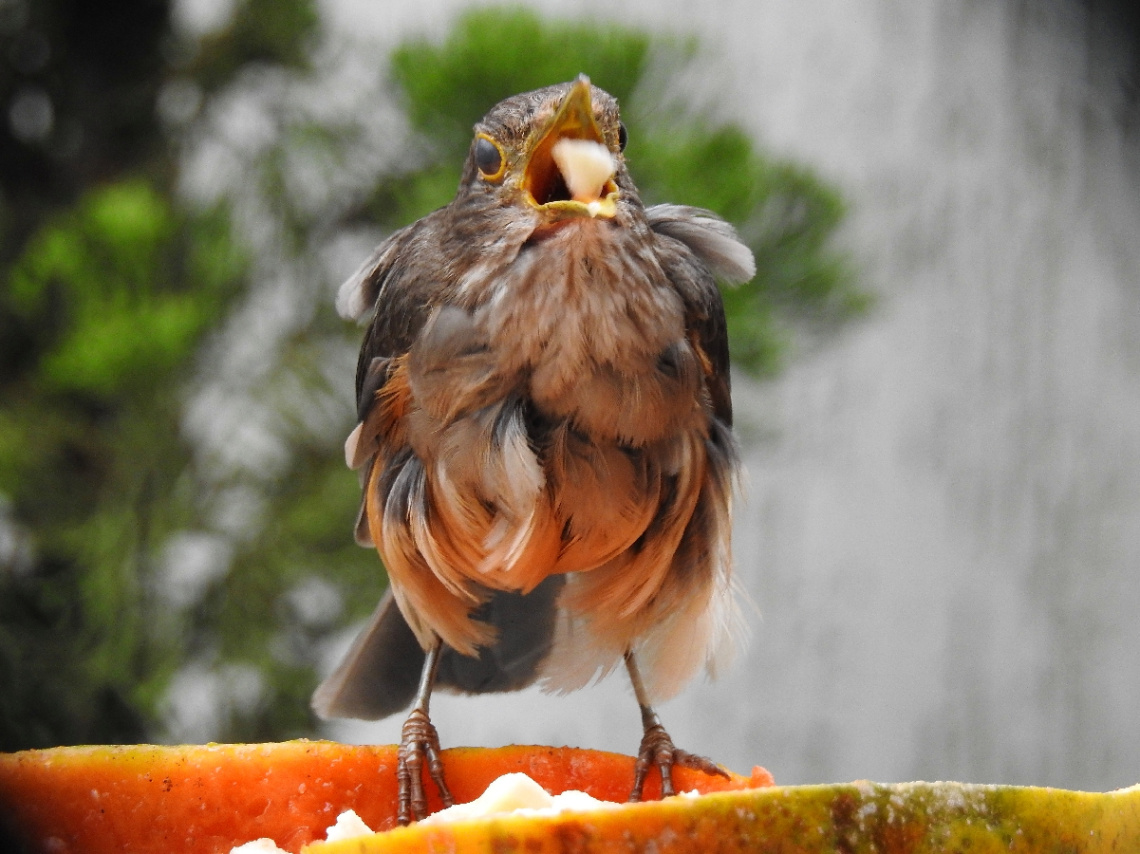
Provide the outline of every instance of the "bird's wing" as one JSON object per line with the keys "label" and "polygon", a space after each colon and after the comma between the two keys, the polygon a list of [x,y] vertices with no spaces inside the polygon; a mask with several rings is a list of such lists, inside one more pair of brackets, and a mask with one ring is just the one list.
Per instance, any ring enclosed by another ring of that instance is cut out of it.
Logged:
{"label": "bird's wing", "polygon": [[[667,275],[685,301],[688,328],[705,362],[705,373],[715,414],[727,427],[732,425],[732,407],[730,394],[728,337],[722,298],[716,284],[716,278],[733,285],[747,281],[755,274],[755,263],[751,250],[738,239],[732,226],[707,210],[688,206],[665,204],[647,208],[650,227],[666,241],[659,241],[660,253]],[[688,251],[676,251],[678,247],[669,245],[670,240],[683,245]]]}
{"label": "bird's wing", "polygon": [[647,208],[646,212],[650,226],[657,233],[667,235],[686,244],[719,280],[731,285],[746,283],[756,274],[755,260],[751,249],[740,241],[733,226],[708,210],[689,206],[670,204],[662,204]]}
{"label": "bird's wing", "polygon": [[[410,269],[423,269],[423,265],[408,264],[410,253],[425,251],[424,219],[390,235],[340,287],[336,306],[343,317],[359,321],[371,318],[359,356],[356,378],[357,424],[345,444],[346,461],[351,468],[360,470],[364,482],[375,461],[379,440],[373,415],[377,397],[391,378],[391,363],[406,352],[428,316],[430,295],[435,283],[408,275]],[[322,682],[312,697],[312,707],[320,716],[379,719],[407,707],[414,695],[425,655],[389,589],[337,669]],[[362,545],[373,545],[362,500],[356,526],[356,540]]]}
{"label": "bird's wing", "polygon": [[[345,449],[346,461],[350,468],[360,471],[362,483],[367,479],[376,456],[382,426],[377,411],[377,401],[394,375],[397,360],[406,354],[429,317],[433,301],[440,291],[442,272],[434,262],[439,256],[433,241],[439,230],[436,220],[443,212],[437,212],[395,232],[379,245],[370,258],[344,282],[338,293],[337,306],[342,316],[359,321],[370,319],[359,356],[356,375],[356,398],[358,422],[346,441]],[[363,546],[373,545],[362,502],[356,525],[356,541]]]}
{"label": "bird's wing", "polygon": [[361,322],[371,318],[360,355],[357,374],[358,408],[371,402],[361,396],[375,390],[367,387],[367,369],[375,357],[391,358],[407,352],[427,319],[431,306],[439,299],[447,272],[438,243],[440,235],[447,231],[447,208],[442,208],[393,233],[377,247],[370,257],[340,287],[336,302],[338,310],[343,317]]}
{"label": "bird's wing", "polygon": [[730,536],[731,498],[739,465],[737,448],[731,433],[732,415],[727,331],[722,298],[715,278],[731,283],[743,282],[755,274],[751,251],[737,239],[731,226],[706,210],[664,204],[648,210],[650,224],[657,236],[657,256],[667,277],[684,301],[686,326],[691,344],[701,360],[710,408],[709,429],[704,442],[705,465],[699,484],[697,501],[674,553],[670,570],[659,591],[664,616],[640,640],[636,651],[647,686],[653,696],[671,697],[702,663],[712,672],[729,660],[741,635],[737,593],[731,574]]}

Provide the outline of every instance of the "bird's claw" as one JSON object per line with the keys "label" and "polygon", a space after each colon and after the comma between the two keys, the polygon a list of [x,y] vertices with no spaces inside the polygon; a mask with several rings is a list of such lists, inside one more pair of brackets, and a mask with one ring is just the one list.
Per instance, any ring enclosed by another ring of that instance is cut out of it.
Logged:
{"label": "bird's claw", "polygon": [[708,758],[676,748],[671,738],[660,723],[655,723],[646,728],[640,747],[636,763],[634,784],[629,798],[629,802],[639,802],[642,798],[644,784],[650,768],[655,766],[659,769],[662,781],[661,797],[668,797],[675,794],[671,771],[676,765],[701,771],[707,774],[725,777],[729,776],[725,770]]}
{"label": "bird's claw", "polygon": [[424,709],[415,708],[404,723],[401,742],[397,756],[398,806],[397,822],[402,826],[409,824],[412,819],[421,820],[427,816],[427,798],[424,790],[422,770],[425,756],[427,760],[429,775],[436,786],[445,808],[453,805],[453,799],[444,779],[438,734]]}

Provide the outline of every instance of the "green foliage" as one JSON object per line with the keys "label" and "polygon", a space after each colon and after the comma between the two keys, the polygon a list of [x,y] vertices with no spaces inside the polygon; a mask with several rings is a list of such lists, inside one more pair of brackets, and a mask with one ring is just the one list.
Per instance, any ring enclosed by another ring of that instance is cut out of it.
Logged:
{"label": "green foliage", "polygon": [[227,726],[226,739],[248,740],[311,736],[313,723],[308,700],[314,686],[314,670],[321,641],[346,618],[360,619],[372,610],[384,591],[385,575],[375,552],[357,547],[350,533],[359,502],[359,487],[340,459],[330,460],[327,447],[299,447],[286,479],[280,482],[272,498],[273,512],[255,541],[236,555],[230,572],[211,589],[199,607],[220,661],[243,661],[256,667],[264,679],[263,701],[254,712],[232,717]]}
{"label": "green foliage", "polygon": [[136,705],[130,698],[129,670],[122,679],[109,682],[89,672],[86,642],[76,638],[86,634],[77,582],[78,574],[55,567],[36,578],[25,577],[7,578],[0,584],[0,686],[0,752],[65,743],[140,741],[147,730]]}
{"label": "green foliage", "polygon": [[223,218],[206,218],[185,231],[167,200],[143,181],[132,180],[95,191],[81,201],[74,210],[36,235],[9,275],[13,310],[27,324],[57,328],[41,355],[37,379],[46,391],[75,393],[92,398],[113,398],[154,385],[156,380],[184,363],[202,333],[217,319],[225,300],[217,298],[238,279],[243,265],[232,245]]}
{"label": "green foliage", "polygon": [[176,381],[236,294],[246,268],[223,211],[188,215],[143,180],[131,179],[92,191],[33,235],[11,270],[0,313],[33,346],[6,376],[0,407],[0,491],[12,520],[29,534],[26,553],[0,574],[0,684],[20,686],[0,703],[0,748],[143,734],[161,685],[170,674],[179,640],[160,619],[151,577],[163,539],[194,516],[179,483],[190,461],[179,436],[180,404]]}
{"label": "green foliage", "polygon": [[409,40],[395,50],[391,59],[392,78],[407,97],[406,106],[413,126],[424,134],[441,157],[462,159],[470,142],[471,128],[492,105],[511,95],[576,78],[579,73],[587,73],[593,82],[621,100],[627,99],[646,68],[652,40],[647,33],[604,23],[543,20],[539,15],[524,8],[481,9],[460,16],[447,39],[440,46],[423,39]]}
{"label": "green foliage", "polygon": [[209,91],[227,84],[242,68],[255,64],[303,68],[307,67],[310,47],[319,25],[319,16],[314,0],[238,0],[233,11],[231,25],[220,32],[207,37],[197,48],[197,56],[190,70],[198,82]]}

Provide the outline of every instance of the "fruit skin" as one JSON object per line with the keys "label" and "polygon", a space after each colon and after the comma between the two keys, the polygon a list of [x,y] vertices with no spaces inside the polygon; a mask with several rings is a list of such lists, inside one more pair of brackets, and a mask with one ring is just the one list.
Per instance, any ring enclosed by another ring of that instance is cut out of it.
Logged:
{"label": "fruit skin", "polygon": [[722,854],[931,854],[947,852],[982,854],[1129,854],[1140,851],[1140,787],[1101,794],[1040,788],[987,786],[952,783],[916,783],[885,785],[862,782],[842,785],[778,787],[714,794],[696,800],[680,797],[661,802],[630,805],[622,809],[542,818],[509,817],[444,826],[415,825],[372,837],[307,846],[304,854],[411,854],[415,852],[551,854],[605,852],[716,852]]}
{"label": "fruit skin", "polygon": [[[308,854],[385,854],[389,852],[611,852],[756,852],[777,854],[921,854],[943,852],[1038,854],[1129,854],[1140,851],[1140,786],[1108,793],[945,783],[873,784],[775,787],[764,769],[725,780],[677,768],[680,790],[722,791],[697,799],[682,797],[602,811],[543,818],[510,817],[444,826],[414,826],[359,840],[307,845]],[[0,846],[18,831],[25,851],[84,854],[111,852],[213,854],[264,836],[293,852],[320,838],[339,813],[352,808],[374,829],[394,825],[396,748],[301,740],[276,744],[182,746],[95,746],[0,754]],[[553,793],[577,788],[605,800],[623,801],[629,791],[634,759],[616,754],[566,748],[516,746],[496,749],[466,748],[443,751],[443,761],[458,801],[474,800],[494,777],[522,770]],[[657,797],[660,780],[652,779],[652,797]]]}
{"label": "fruit skin", "polygon": [[[293,853],[323,835],[342,810],[353,809],[374,830],[395,825],[395,746],[350,746],[332,742],[300,740],[274,744],[175,746],[99,746],[58,748],[0,755],[0,848],[8,835],[30,852],[93,854],[112,852],[212,854],[266,836]],[[511,771],[524,771],[554,794],[575,787],[602,799],[624,801],[632,784],[634,759],[616,754],[566,748],[512,746],[498,749],[462,748],[442,752],[448,779],[458,802],[474,800],[494,778]],[[679,768],[677,780],[681,789],[719,790],[771,783],[771,776],[716,778]],[[647,786],[647,797],[659,796],[659,778]]]}

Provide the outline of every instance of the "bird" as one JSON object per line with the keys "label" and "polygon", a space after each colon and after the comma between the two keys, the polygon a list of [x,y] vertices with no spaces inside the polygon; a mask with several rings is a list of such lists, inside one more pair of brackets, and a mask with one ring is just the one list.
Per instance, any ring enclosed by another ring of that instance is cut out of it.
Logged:
{"label": "bird", "polygon": [[729,223],[707,210],[679,204],[643,205],[625,160],[627,133],[616,99],[581,75],[574,80],[506,98],[476,124],[456,195],[449,204],[392,233],[342,286],[337,295],[339,313],[366,326],[356,372],[357,423],[345,443],[346,462],[361,475],[362,497],[354,538],[379,552],[390,587],[341,663],[316,689],[311,703],[318,716],[379,719],[410,708],[397,753],[398,821],[403,825],[426,816],[425,769],[446,806],[452,802],[428,705],[434,689],[470,694],[514,691],[536,683],[555,693],[579,689],[625,666],[644,727],[629,800],[640,800],[650,768],[660,769],[663,796],[673,794],[672,768],[680,764],[723,775],[720,765],[674,746],[655,709],[704,668],[714,675],[739,644],[742,617],[730,550],[731,507],[740,469],[732,418],[726,321],[718,283],[738,284],[755,276],[755,259]]}

